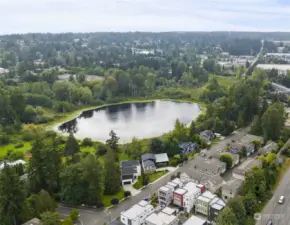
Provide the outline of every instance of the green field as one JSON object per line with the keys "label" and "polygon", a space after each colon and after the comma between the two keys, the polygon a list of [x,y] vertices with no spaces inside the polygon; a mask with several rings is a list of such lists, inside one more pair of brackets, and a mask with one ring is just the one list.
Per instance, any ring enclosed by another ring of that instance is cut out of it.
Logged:
{"label": "green field", "polygon": [[[151,183],[168,173],[167,169],[166,171],[163,171],[155,172],[151,174],[149,174],[147,175],[149,180],[148,179],[149,183]],[[143,187],[143,180],[141,175],[140,177],[139,175],[138,180],[133,186],[135,189],[139,189]]]}
{"label": "green field", "polygon": [[111,205],[112,205],[111,202],[112,199],[115,198],[119,199],[120,201],[123,197],[124,199],[124,190],[122,187],[121,189],[117,194],[113,195],[104,195],[103,199],[103,203],[105,207],[107,207]]}
{"label": "green field", "polygon": [[227,89],[228,88],[232,85],[238,83],[239,81],[239,79],[237,77],[233,76],[227,76],[229,77],[223,76],[219,76],[211,74],[210,73],[209,78],[216,78],[218,82],[222,87]]}
{"label": "green field", "polygon": [[24,153],[24,154],[31,149],[31,142],[23,142],[23,144],[24,146],[20,148],[15,148],[15,145],[17,144],[12,144],[1,146],[0,147],[0,159],[4,159],[4,158],[7,153],[7,152],[11,150],[11,151],[18,152],[18,151]]}

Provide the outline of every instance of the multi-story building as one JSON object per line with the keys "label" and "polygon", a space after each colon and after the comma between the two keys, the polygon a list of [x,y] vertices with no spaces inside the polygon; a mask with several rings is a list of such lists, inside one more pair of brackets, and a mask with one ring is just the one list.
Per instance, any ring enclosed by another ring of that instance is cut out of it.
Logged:
{"label": "multi-story building", "polygon": [[192,216],[182,225],[207,225],[207,221],[198,217],[193,215],[194,216]]}
{"label": "multi-story building", "polygon": [[184,196],[187,191],[187,190],[180,188],[176,189],[173,193],[173,204],[178,206],[183,207],[184,197]]}
{"label": "multi-story building", "polygon": [[224,209],[226,205],[224,201],[217,197],[213,199],[210,203],[209,209],[208,220],[212,222],[215,222],[220,212]]}
{"label": "multi-story building", "polygon": [[179,223],[179,219],[174,215],[170,215],[163,212],[159,212],[161,213],[153,213],[146,218],[145,221],[144,225],[178,225]]}
{"label": "multi-story building", "polygon": [[140,175],[141,175],[141,165],[139,161],[137,160],[129,160],[125,161],[121,161],[120,163],[121,171],[121,179],[122,185],[135,183]]}
{"label": "multi-story building", "polygon": [[216,199],[216,195],[211,193],[210,191],[206,191],[196,199],[195,210],[196,213],[206,215],[204,216],[208,216],[209,212],[210,201],[211,202],[215,197]]}
{"label": "multi-story building", "polygon": [[170,182],[177,184],[178,187],[181,188],[184,186],[184,185],[180,178],[176,178],[174,179]]}
{"label": "multi-story building", "polygon": [[121,213],[120,220],[124,225],[144,225],[145,219],[147,217],[154,212],[154,210],[153,206],[146,201],[140,201],[139,203],[133,206],[128,210]]}
{"label": "multi-story building", "polygon": [[171,203],[174,189],[172,186],[166,185],[168,186],[163,186],[159,188],[158,193],[158,197],[160,207],[161,206],[167,206]]}

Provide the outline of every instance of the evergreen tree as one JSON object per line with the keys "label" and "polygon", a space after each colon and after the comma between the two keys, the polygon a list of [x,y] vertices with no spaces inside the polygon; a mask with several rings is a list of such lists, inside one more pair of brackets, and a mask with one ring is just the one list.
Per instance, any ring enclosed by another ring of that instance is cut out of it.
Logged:
{"label": "evergreen tree", "polygon": [[108,194],[116,194],[120,189],[120,182],[121,184],[120,175],[120,169],[119,165],[115,160],[115,153],[111,151],[110,149],[105,157],[105,164],[104,162],[105,168],[105,193]]}
{"label": "evergreen tree", "polygon": [[110,134],[110,139],[106,140],[106,142],[107,146],[111,148],[114,152],[117,152],[118,150],[118,144],[119,138],[113,130],[111,130],[109,136]]}
{"label": "evergreen tree", "polygon": [[65,156],[71,156],[74,163],[76,161],[75,154],[80,152],[80,148],[78,143],[76,139],[75,138],[72,133],[69,136],[65,146],[64,153]]}
{"label": "evergreen tree", "polygon": [[25,202],[25,195],[23,183],[20,180],[20,178],[13,167],[8,166],[4,166],[4,167],[0,174],[0,211],[1,225],[14,225],[19,224],[19,217]]}

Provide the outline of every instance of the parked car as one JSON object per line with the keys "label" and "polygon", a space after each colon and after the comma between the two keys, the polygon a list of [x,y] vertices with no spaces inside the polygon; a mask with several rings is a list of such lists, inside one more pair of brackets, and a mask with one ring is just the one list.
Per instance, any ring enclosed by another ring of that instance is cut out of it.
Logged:
{"label": "parked car", "polygon": [[284,196],[280,196],[278,203],[282,204],[284,201]]}

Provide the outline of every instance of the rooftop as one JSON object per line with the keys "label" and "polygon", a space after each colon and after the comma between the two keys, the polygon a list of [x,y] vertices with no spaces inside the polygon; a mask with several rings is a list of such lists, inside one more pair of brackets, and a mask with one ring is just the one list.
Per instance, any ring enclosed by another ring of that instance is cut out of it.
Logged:
{"label": "rooftop", "polygon": [[122,215],[130,219],[134,219],[135,218],[139,215],[143,213],[146,209],[152,208],[153,210],[153,206],[151,205],[146,201],[140,201],[138,204],[134,205],[129,209],[128,210],[121,213],[121,215]]}
{"label": "rooftop", "polygon": [[168,185],[174,188],[175,188],[179,185],[178,184],[171,182],[169,182],[165,185],[167,186]]}
{"label": "rooftop", "polygon": [[171,181],[171,182],[179,185],[182,184],[183,184],[183,183],[180,178],[176,178]]}
{"label": "rooftop", "polygon": [[264,70],[269,70],[273,69],[282,70],[287,71],[285,70],[290,70],[290,64],[259,64],[258,63],[257,68],[266,69]]}
{"label": "rooftop", "polygon": [[157,214],[155,213],[153,213],[146,218],[145,221],[155,225],[166,225],[170,224],[177,219],[177,217],[173,215],[169,215],[165,213],[161,212]]}
{"label": "rooftop", "polygon": [[179,188],[180,189],[178,189],[173,192],[177,194],[184,195],[187,191],[187,190]]}
{"label": "rooftop", "polygon": [[200,188],[198,188],[196,183],[192,182],[188,182],[183,188],[185,190],[186,190],[191,193],[194,193],[200,190]]}
{"label": "rooftop", "polygon": [[217,196],[216,195],[209,191],[205,191],[202,195],[202,196],[207,198],[209,199],[213,199]]}
{"label": "rooftop", "polygon": [[161,211],[164,213],[168,215],[171,215],[175,213],[175,209],[167,207],[166,207]]}
{"label": "rooftop", "polygon": [[32,219],[21,225],[40,225],[40,220],[37,218],[33,218],[35,219]]}
{"label": "rooftop", "polygon": [[170,188],[165,186],[163,186],[159,188],[159,192],[160,191],[168,192],[166,191],[170,190]]}
{"label": "rooftop", "polygon": [[121,161],[120,163],[122,168],[123,167],[131,167],[135,166],[140,165],[140,162],[137,160],[129,160],[125,161]]}
{"label": "rooftop", "polygon": [[155,157],[156,163],[168,162],[169,160],[167,153],[162,153],[160,154],[155,154]]}
{"label": "rooftop", "polygon": [[206,220],[205,220],[193,215],[194,216],[192,216],[182,225],[204,225],[206,222]]}
{"label": "rooftop", "polygon": [[154,154],[148,153],[144,154],[141,156],[142,161],[149,160],[155,160],[155,158]]}
{"label": "rooftop", "polygon": [[218,174],[221,167],[225,166],[225,163],[218,160],[214,158],[210,159],[209,159],[202,157],[198,156],[192,161],[194,165],[194,169],[201,171],[204,173],[211,174],[209,175],[214,175]]}
{"label": "rooftop", "polygon": [[212,176],[209,180],[211,182],[216,185],[219,185],[223,183],[224,181],[220,175],[214,175],[216,176]]}
{"label": "rooftop", "polygon": [[230,190],[232,192],[237,192],[241,187],[243,183],[243,180],[237,179],[233,179],[229,181],[225,184],[224,184],[222,189]]}

